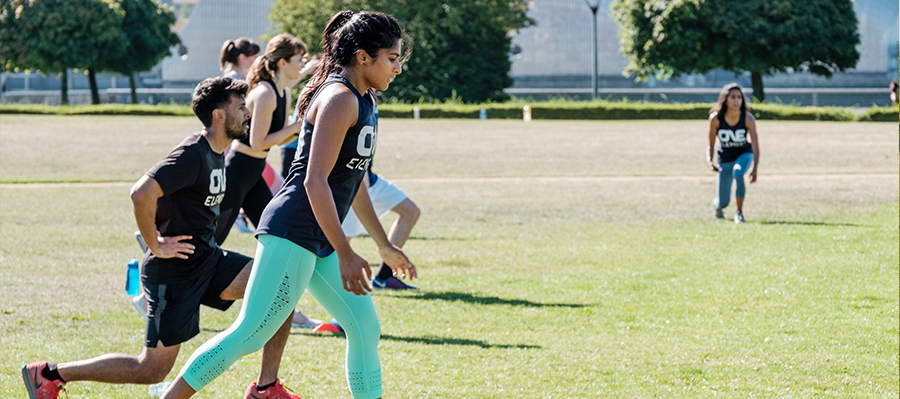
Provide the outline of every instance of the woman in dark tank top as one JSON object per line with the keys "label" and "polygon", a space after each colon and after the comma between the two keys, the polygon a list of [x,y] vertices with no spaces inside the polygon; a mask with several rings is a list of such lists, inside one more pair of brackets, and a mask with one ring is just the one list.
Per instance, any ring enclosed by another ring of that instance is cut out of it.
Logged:
{"label": "woman in dark tank top", "polygon": [[[724,218],[723,210],[730,202],[732,181],[736,182],[735,199],[737,209],[734,218],[735,223],[744,223],[743,208],[745,193],[744,175],[749,172],[750,184],[756,181],[760,154],[755,119],[747,108],[742,88],[734,82],[722,88],[716,105],[710,110],[707,157],[708,168],[717,173],[717,196],[713,201],[716,218]],[[718,167],[713,161],[714,149],[718,154]]]}
{"label": "woman in dark tank top", "polygon": [[298,137],[303,123],[288,124],[288,111],[290,104],[290,88],[299,81],[299,74],[306,61],[307,47],[303,42],[288,34],[281,34],[270,40],[263,55],[259,56],[250,68],[247,78],[250,88],[247,98],[247,106],[251,112],[250,130],[247,136],[232,143],[231,150],[226,157],[226,193],[221,205],[215,238],[219,245],[223,244],[241,208],[254,226],[258,226],[261,214],[272,198],[272,194],[262,174],[266,166],[266,157],[271,146],[287,144]]}
{"label": "woman in dark tank top", "polygon": [[379,255],[401,277],[415,278],[417,272],[402,251],[390,242],[374,211],[363,180],[375,148],[377,120],[374,90],[385,90],[400,72],[405,35],[395,19],[383,13],[341,11],[329,20],[323,36],[323,59],[313,79],[314,86],[300,97],[300,107],[305,137],[288,179],[266,209],[257,230],[258,246],[240,314],[233,325],[204,344],[193,354],[163,398],[188,398],[211,382],[241,357],[260,349],[289,318],[303,291],[307,289],[344,329],[347,338],[346,377],[351,395],[358,399],[382,398],[382,376],[378,348],[381,328],[368,283],[371,273],[367,262],[352,249],[341,228],[341,220],[351,204],[377,246]]}

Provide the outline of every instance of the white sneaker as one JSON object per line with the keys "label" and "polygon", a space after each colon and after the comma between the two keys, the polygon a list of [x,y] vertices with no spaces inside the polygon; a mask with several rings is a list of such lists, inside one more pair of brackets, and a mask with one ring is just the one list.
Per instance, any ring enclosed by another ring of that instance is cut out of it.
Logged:
{"label": "white sneaker", "polygon": [[743,217],[742,211],[737,211],[735,214],[734,218],[734,222],[737,224],[739,224],[745,222],[744,215]]}
{"label": "white sneaker", "polygon": [[308,317],[298,310],[294,312],[291,326],[294,328],[314,328],[324,323],[320,320]]}

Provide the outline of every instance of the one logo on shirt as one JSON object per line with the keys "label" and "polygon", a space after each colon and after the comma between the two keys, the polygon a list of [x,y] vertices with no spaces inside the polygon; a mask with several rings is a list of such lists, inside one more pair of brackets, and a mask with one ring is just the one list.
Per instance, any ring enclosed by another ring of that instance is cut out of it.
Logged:
{"label": "one logo on shirt", "polygon": [[224,169],[213,169],[210,173],[209,182],[209,189],[210,195],[205,199],[204,205],[210,207],[218,205],[223,201],[226,188],[226,181]]}
{"label": "one logo on shirt", "polygon": [[735,130],[727,129],[719,129],[717,133],[719,139],[721,144],[722,148],[729,148],[740,147],[746,144],[746,129],[739,129]]}
{"label": "one logo on shirt", "polygon": [[356,149],[359,156],[365,158],[353,158],[345,165],[349,169],[366,170],[371,161],[371,157],[374,151],[376,138],[376,131],[374,126],[368,125],[362,128],[357,138],[357,145]]}

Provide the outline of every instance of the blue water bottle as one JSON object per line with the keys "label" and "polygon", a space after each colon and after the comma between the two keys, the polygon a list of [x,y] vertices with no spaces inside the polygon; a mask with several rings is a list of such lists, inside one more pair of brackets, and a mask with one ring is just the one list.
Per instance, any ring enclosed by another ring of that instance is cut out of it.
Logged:
{"label": "blue water bottle", "polygon": [[139,260],[135,259],[130,259],[127,264],[127,275],[125,288],[127,295],[132,296],[136,296],[140,294],[140,272],[139,268],[140,264]]}

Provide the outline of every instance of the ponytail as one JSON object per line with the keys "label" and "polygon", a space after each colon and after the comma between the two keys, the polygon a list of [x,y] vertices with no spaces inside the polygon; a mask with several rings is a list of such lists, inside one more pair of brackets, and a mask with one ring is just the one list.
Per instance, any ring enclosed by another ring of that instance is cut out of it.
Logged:
{"label": "ponytail", "polygon": [[335,33],[349,21],[353,15],[352,11],[345,10],[339,12],[332,17],[326,25],[323,35],[323,49],[321,60],[309,82],[308,90],[303,91],[297,105],[298,115],[303,118],[316,92],[330,74],[339,73],[343,70],[342,66],[335,60],[333,47],[335,42],[332,39]]}
{"label": "ponytail", "polygon": [[220,64],[220,70],[224,70],[226,63],[232,63],[232,59],[231,54],[234,48],[234,41],[228,39],[223,45],[221,52],[219,64]]}
{"label": "ponytail", "polygon": [[233,65],[237,64],[239,55],[243,54],[248,57],[258,54],[260,51],[260,46],[254,40],[244,37],[233,40],[224,41],[220,55],[220,69],[224,70],[229,64]]}

